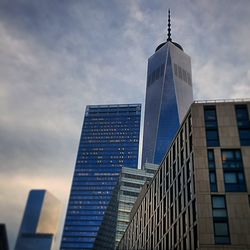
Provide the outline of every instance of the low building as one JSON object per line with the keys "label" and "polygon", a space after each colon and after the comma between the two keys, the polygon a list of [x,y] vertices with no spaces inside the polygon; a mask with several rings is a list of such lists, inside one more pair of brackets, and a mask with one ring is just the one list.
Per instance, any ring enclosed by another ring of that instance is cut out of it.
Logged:
{"label": "low building", "polygon": [[60,216],[61,207],[61,203],[51,194],[45,190],[31,190],[29,194],[24,213],[18,236],[16,243],[15,250],[49,250],[53,249],[54,241],[58,231],[58,227]]}
{"label": "low building", "polygon": [[250,208],[249,204],[250,200],[250,124],[249,119],[250,101],[228,100],[230,101],[198,102],[193,103],[151,183],[150,183],[139,204],[134,209],[134,215],[128,227],[117,248],[121,250],[142,249],[178,249],[182,250],[191,249],[205,250],[212,249],[250,249]]}
{"label": "low building", "polygon": [[6,227],[5,224],[0,224],[0,250],[9,250],[8,240],[7,235]]}

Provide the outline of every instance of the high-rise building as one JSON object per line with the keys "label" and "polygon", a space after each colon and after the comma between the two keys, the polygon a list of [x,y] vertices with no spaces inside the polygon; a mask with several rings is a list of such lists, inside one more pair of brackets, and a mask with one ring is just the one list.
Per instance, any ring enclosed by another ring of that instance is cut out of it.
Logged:
{"label": "high-rise building", "polygon": [[118,194],[118,208],[117,217],[116,232],[115,241],[117,246],[125,231],[130,221],[130,214],[133,207],[140,193],[142,188],[146,181],[150,182],[157,170],[159,166],[155,164],[145,163],[144,169],[135,169],[123,168],[120,176]]}
{"label": "high-rise building", "polygon": [[143,170],[124,167],[122,168],[117,186],[114,191],[112,196],[112,200],[109,205],[105,213],[104,219],[97,236],[94,246],[94,250],[110,250],[114,249],[119,242],[125,231],[128,224],[129,224],[131,211],[146,181],[150,181],[158,169],[158,165],[146,163],[146,165]]}
{"label": "high-rise building", "polygon": [[61,249],[93,249],[96,238],[105,216],[106,210],[112,200],[112,193],[117,184],[122,167],[137,168],[138,162],[138,153],[140,126],[141,110],[141,104],[127,104],[123,105],[95,105],[87,106],[80,141],[71,191],[67,211],[61,245]]}
{"label": "high-rise building", "polygon": [[41,250],[49,250],[53,249],[55,241],[58,231],[59,217],[60,219],[61,203],[51,194],[45,190],[31,190],[29,194],[24,213],[18,236],[16,243],[15,250],[34,250],[32,249]]}
{"label": "high-rise building", "polygon": [[0,250],[9,250],[8,240],[7,235],[6,227],[5,224],[0,224]]}
{"label": "high-rise building", "polygon": [[201,250],[216,249],[221,250],[226,249],[231,250],[250,249],[250,241],[249,237],[250,225],[250,101],[242,101],[231,100],[227,101],[197,102],[193,103],[162,162],[157,172],[141,200],[134,209],[133,217],[118,247],[119,250],[142,249],[178,249],[183,250],[188,249]]}
{"label": "high-rise building", "polygon": [[160,163],[180,125],[193,100],[192,84],[191,61],[190,57],[185,53],[180,45],[172,41],[170,30],[170,12],[169,15],[168,40],[157,47],[155,52],[148,60],[147,80],[144,123],[142,161],[142,168],[145,162],[160,164]]}

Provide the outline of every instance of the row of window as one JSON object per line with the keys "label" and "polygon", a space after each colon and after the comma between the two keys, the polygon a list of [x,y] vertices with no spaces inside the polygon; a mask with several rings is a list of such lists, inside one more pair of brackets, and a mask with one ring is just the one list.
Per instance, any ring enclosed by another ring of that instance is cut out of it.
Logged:
{"label": "row of window", "polygon": [[82,144],[79,146],[79,153],[80,151],[82,155],[83,152],[90,152],[90,153],[94,151],[104,151],[103,154],[109,154],[110,150],[111,152],[118,151],[115,153],[119,153],[119,151],[123,151],[125,152],[130,151],[134,151],[134,152],[138,151],[138,145],[135,143],[131,143],[126,145],[122,144],[123,145],[118,144],[116,145],[112,144],[108,144],[104,146],[105,145],[100,146],[99,144],[97,145],[86,145],[84,148]]}
{"label": "row of window", "polygon": [[93,114],[85,113],[85,117],[87,118],[92,117],[90,118],[95,117],[100,117],[100,116],[105,118],[106,117],[111,118],[111,119],[124,116],[127,117],[128,115],[131,116],[139,116],[141,112],[142,111],[135,111],[137,112],[131,111],[133,112],[122,112],[118,113],[114,112],[104,113],[99,113]]}
{"label": "row of window", "polygon": [[189,116],[180,130],[180,132],[172,145],[169,152],[155,176],[134,216],[119,245],[119,249],[164,249],[174,249],[180,247],[183,249],[194,249],[197,239],[196,220],[196,206],[195,195],[193,162],[192,157],[192,143],[191,116]]}
{"label": "row of window", "polygon": [[138,138],[134,136],[133,135],[133,139],[131,136],[127,136],[127,138],[116,137],[110,138],[103,138],[97,139],[93,138],[87,139],[85,138],[82,140],[81,141],[82,144],[87,143],[113,143],[130,142],[138,142]]}
{"label": "row of window", "polygon": [[[220,146],[218,127],[216,111],[216,106],[212,105],[207,105],[209,106],[204,106],[204,116],[205,122],[206,136],[207,146],[210,147],[215,147]],[[235,105],[235,109],[236,117],[238,128],[240,143],[243,146],[250,146],[250,124],[247,105]]]}
{"label": "row of window", "polygon": [[91,133],[91,129],[88,129],[88,131],[84,131],[84,138],[96,138],[94,137],[99,136],[103,138],[106,136],[110,138],[117,138],[119,135],[119,138],[121,138],[125,135],[127,135],[131,137],[135,136],[134,135],[138,136],[138,133],[139,129],[135,129],[131,131],[131,129],[128,133],[127,130],[119,131],[121,130],[111,131],[113,132],[105,131],[98,132],[98,131],[93,132],[93,130]]}
{"label": "row of window", "polygon": [[101,168],[92,168],[90,165],[88,169],[87,166],[84,166],[84,169],[83,166],[80,164],[76,164],[75,174],[76,173],[82,173],[80,174],[86,173],[90,173],[96,175],[102,174],[105,175],[109,173],[111,174],[109,175],[119,175],[119,174],[121,170],[120,168],[114,168],[110,166],[108,166]]}
{"label": "row of window", "polygon": [[[225,191],[228,192],[245,192],[246,190],[246,186],[243,166],[241,154],[241,151],[238,149],[222,149],[221,152],[222,163],[223,169],[224,181]],[[209,149],[208,152],[208,160],[209,172],[210,188],[212,192],[217,192],[216,168],[215,163],[214,153],[213,149]]]}
{"label": "row of window", "polygon": [[141,118],[133,116],[135,117],[119,117],[119,119],[111,119],[113,120],[107,119],[102,119],[102,121],[96,121],[96,119],[90,119],[92,118],[87,119],[84,121],[84,125],[91,125],[95,126],[106,125],[113,125],[111,126],[117,125],[139,123]]}
{"label": "row of window", "polygon": [[132,159],[125,158],[121,159],[123,158],[117,159],[105,159],[97,160],[99,159],[93,160],[89,159],[83,160],[80,156],[79,158],[81,159],[78,159],[77,163],[88,164],[93,164],[97,165],[100,164],[104,165],[111,164],[115,164],[124,163],[122,164],[126,166],[126,164],[132,164],[136,165],[137,163],[137,157],[132,158],[131,156]]}
{"label": "row of window", "polygon": [[121,106],[113,106],[115,107],[108,106],[106,107],[102,106],[98,107],[94,106],[87,106],[86,111],[90,113],[95,112],[102,112],[117,111],[117,110],[122,112],[123,111],[136,111],[141,109],[141,105],[136,105],[130,106],[132,105],[127,105],[123,107]]}
{"label": "row of window", "polygon": [[191,77],[190,73],[185,70],[180,66],[176,64],[174,64],[174,69],[175,75],[181,79],[182,80],[189,84],[191,86],[192,84]]}
{"label": "row of window", "polygon": [[147,86],[149,86],[154,83],[154,81],[158,80],[158,79],[163,77],[164,74],[165,64],[160,65],[158,68],[157,68],[150,74],[148,75]]}

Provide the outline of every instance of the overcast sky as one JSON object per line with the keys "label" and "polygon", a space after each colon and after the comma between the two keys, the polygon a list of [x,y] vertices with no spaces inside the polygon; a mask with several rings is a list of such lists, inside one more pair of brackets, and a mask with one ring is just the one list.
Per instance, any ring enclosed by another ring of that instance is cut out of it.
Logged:
{"label": "overcast sky", "polygon": [[250,97],[250,0],[185,0],[174,1],[161,0],[157,1],[135,0],[0,0],[0,169],[0,222],[6,223],[11,249],[14,244],[29,190],[36,188],[45,188],[49,190],[62,201],[65,210],[71,182],[85,107],[88,104],[127,103],[144,103],[147,63],[147,58],[153,54],[157,45],[166,39],[167,19],[167,9],[171,7],[172,17],[172,39],[181,44],[185,52],[191,56],[194,93],[195,99],[241,98]]}

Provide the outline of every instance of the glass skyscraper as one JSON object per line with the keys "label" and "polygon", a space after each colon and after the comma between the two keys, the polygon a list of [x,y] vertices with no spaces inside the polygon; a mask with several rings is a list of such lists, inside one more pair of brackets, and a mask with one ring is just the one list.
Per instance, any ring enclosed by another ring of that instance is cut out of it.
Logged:
{"label": "glass skyscraper", "polygon": [[126,104],[124,105],[95,105],[87,106],[80,141],[71,191],[66,216],[61,245],[61,249],[93,249],[98,232],[102,224],[106,210],[111,200],[112,193],[117,184],[122,167],[137,168],[138,162],[138,154],[141,112],[141,104]]}
{"label": "glass skyscraper", "polygon": [[61,209],[61,202],[46,190],[31,190],[29,194],[20,228],[16,243],[15,250],[29,250],[33,249],[40,250],[49,250],[54,249],[56,237],[58,232],[58,227]]}
{"label": "glass skyscraper", "polygon": [[189,56],[185,53],[180,45],[172,41],[170,31],[170,19],[169,21],[168,38],[166,42],[159,45],[153,55],[148,60],[146,95],[145,108],[144,129],[142,157],[142,168],[145,162],[159,164],[166,152],[169,146],[193,100],[192,85],[191,60]]}

